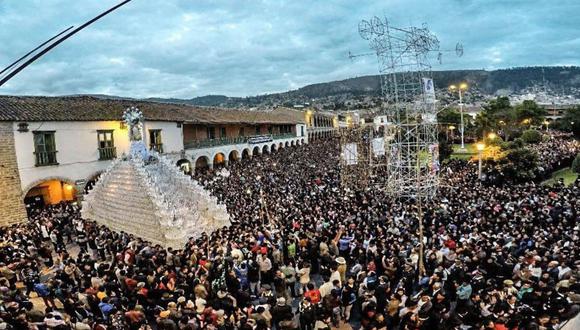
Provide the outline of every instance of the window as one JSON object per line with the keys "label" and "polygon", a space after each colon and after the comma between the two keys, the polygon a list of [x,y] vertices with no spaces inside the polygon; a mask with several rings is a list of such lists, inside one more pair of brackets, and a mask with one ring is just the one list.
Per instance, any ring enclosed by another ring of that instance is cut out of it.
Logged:
{"label": "window", "polygon": [[301,126],[301,132],[300,136],[304,136],[304,126]]}
{"label": "window", "polygon": [[116,149],[114,145],[113,130],[97,130],[98,140],[99,160],[108,160],[116,158]]}
{"label": "window", "polygon": [[149,138],[150,150],[154,150],[160,153],[163,153],[163,146],[161,138],[161,130],[159,129],[151,129],[153,130],[149,130]]}
{"label": "window", "polygon": [[226,138],[227,136],[226,129],[225,127],[221,127],[220,130],[220,137],[222,138]]}
{"label": "window", "polygon": [[269,126],[268,129],[269,134],[273,134],[273,126]]}
{"label": "window", "polygon": [[207,127],[207,139],[211,140],[215,139],[215,127]]}
{"label": "window", "polygon": [[244,127],[240,127],[239,130],[239,136],[243,137],[245,135],[245,131]]}
{"label": "window", "polygon": [[58,165],[56,156],[55,133],[54,131],[38,131],[33,133],[34,135],[34,142],[36,161],[36,166]]}
{"label": "window", "polygon": [[258,125],[255,129],[255,133],[256,135],[260,135],[260,128]]}

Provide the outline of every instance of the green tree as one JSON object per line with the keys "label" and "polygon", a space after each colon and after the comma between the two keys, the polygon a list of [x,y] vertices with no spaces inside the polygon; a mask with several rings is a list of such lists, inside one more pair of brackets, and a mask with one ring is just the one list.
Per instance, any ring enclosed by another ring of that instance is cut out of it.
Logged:
{"label": "green tree", "polygon": [[514,149],[508,150],[503,158],[499,159],[497,165],[498,171],[503,177],[504,181],[512,181],[521,182],[535,179],[539,162],[538,154],[533,150],[526,148],[518,148]]}
{"label": "green tree", "polygon": [[484,106],[482,111],[478,114],[475,121],[476,133],[479,136],[485,136],[491,132],[502,132],[506,141],[507,141],[514,136],[518,129],[518,122],[516,114],[507,97],[499,97],[490,101]]}
{"label": "green tree", "polygon": [[532,100],[525,100],[520,104],[515,107],[516,120],[521,124],[525,121],[527,122],[523,125],[542,125],[547,114],[547,111]]}
{"label": "green tree", "polygon": [[441,125],[447,126],[452,125],[458,127],[460,127],[459,126],[461,122],[461,116],[460,112],[456,109],[452,108],[447,108],[438,113],[437,116],[438,123]]}
{"label": "green tree", "polygon": [[537,130],[531,129],[530,129],[523,132],[521,137],[524,142],[528,144],[534,144],[538,143],[542,141],[542,133]]}
{"label": "green tree", "polygon": [[573,172],[578,173],[580,174],[580,153],[578,153],[575,158],[572,164],[572,168]]}
{"label": "green tree", "polygon": [[574,133],[575,136],[580,136],[580,105],[566,111],[563,117],[557,120],[551,127],[551,128]]}
{"label": "green tree", "polygon": [[447,138],[447,135],[441,131],[440,131],[438,135],[439,160],[441,163],[446,159],[450,157],[453,152],[453,148],[452,145]]}

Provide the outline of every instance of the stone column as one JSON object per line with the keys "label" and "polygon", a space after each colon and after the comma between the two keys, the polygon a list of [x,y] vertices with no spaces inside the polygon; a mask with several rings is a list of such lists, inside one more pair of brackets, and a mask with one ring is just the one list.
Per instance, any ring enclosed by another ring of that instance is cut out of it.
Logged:
{"label": "stone column", "polygon": [[14,134],[12,122],[0,122],[0,182],[2,182],[2,187],[0,190],[0,226],[5,226],[20,222],[26,221],[27,217],[25,207],[23,202],[22,189],[19,173],[14,142]]}

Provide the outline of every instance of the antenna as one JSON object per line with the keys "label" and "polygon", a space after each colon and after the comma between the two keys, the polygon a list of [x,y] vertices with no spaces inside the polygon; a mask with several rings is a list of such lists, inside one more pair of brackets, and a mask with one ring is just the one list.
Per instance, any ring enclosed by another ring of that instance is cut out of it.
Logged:
{"label": "antenna", "polygon": [[[0,86],[4,85],[7,82],[21,71],[34,62],[61,43],[82,30],[98,20],[124,5],[132,0],[126,0],[116,5],[80,26],[61,37],[38,53],[33,56],[25,62],[17,67],[0,80]],[[49,39],[48,41],[41,45],[37,47],[22,58],[18,60],[3,70],[2,73],[9,69],[22,60],[51,41],[53,39]],[[56,39],[60,34],[55,37]],[[63,31],[66,32],[67,30]]]}

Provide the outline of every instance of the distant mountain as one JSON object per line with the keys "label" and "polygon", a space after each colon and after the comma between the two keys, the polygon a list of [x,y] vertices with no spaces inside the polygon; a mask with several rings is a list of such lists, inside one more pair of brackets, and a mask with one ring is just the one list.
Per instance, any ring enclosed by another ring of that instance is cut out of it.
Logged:
{"label": "distant mountain", "polygon": [[[222,95],[210,95],[183,100],[177,99],[151,98],[152,101],[180,103],[202,106],[247,107],[303,104],[309,103],[315,106],[327,109],[336,109],[377,106],[380,95],[380,80],[378,75],[359,77],[336,81],[308,85],[298,89],[286,92],[246,97],[230,97]],[[490,71],[482,70],[468,70],[434,71],[433,75],[436,87],[440,89],[445,89],[450,85],[465,81],[469,83],[471,93],[483,95],[511,94],[535,87],[548,88],[561,94],[569,94],[580,96],[580,67],[523,67]]]}

